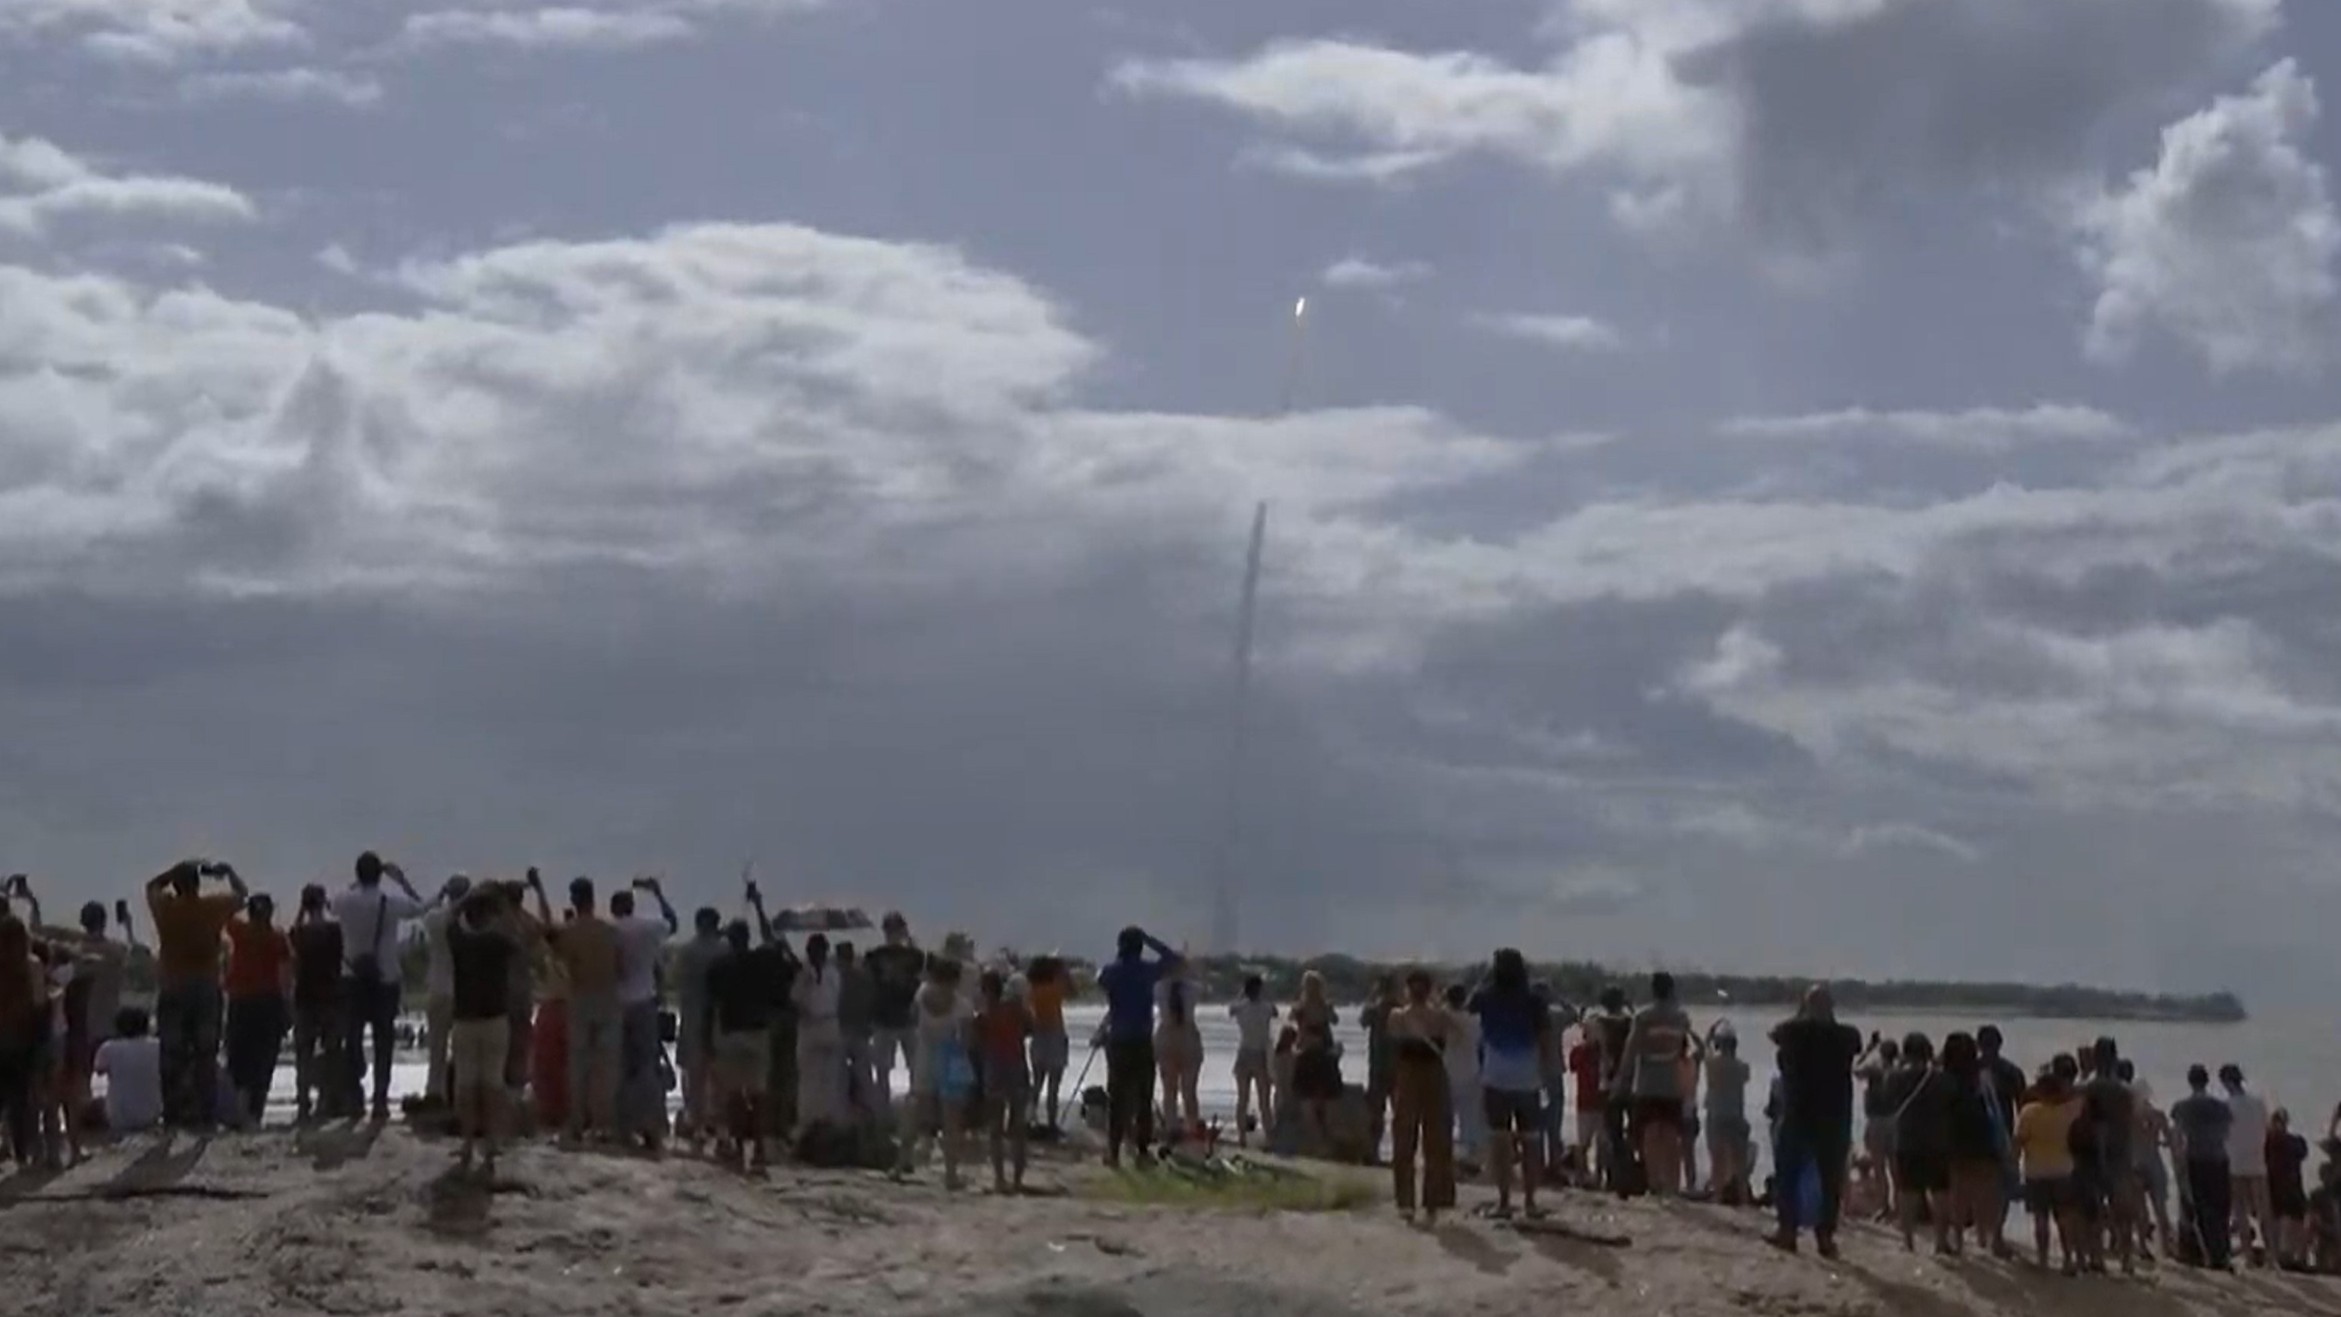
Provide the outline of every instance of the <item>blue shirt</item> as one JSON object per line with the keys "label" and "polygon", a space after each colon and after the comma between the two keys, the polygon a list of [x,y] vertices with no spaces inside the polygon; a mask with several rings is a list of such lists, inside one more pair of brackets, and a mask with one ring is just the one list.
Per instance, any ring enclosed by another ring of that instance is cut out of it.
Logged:
{"label": "blue shirt", "polygon": [[1098,981],[1106,996],[1108,1038],[1117,1041],[1139,1041],[1151,1039],[1153,1033],[1155,989],[1166,970],[1178,963],[1178,958],[1166,945],[1153,938],[1147,938],[1147,945],[1158,953],[1159,959],[1118,959],[1099,970]]}
{"label": "blue shirt", "polygon": [[1483,1082],[1489,1087],[1504,1092],[1536,1092],[1541,1086],[1540,1041],[1549,1019],[1546,1005],[1528,991],[1508,992],[1490,986],[1479,991],[1470,1001],[1469,1010],[1480,1019],[1483,1056]]}

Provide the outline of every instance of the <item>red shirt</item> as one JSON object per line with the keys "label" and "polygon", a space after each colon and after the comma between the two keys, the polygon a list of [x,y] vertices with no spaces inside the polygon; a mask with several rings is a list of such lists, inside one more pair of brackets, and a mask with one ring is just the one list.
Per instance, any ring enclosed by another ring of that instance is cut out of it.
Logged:
{"label": "red shirt", "polygon": [[282,976],[292,957],[290,942],[283,930],[274,926],[263,927],[244,919],[237,919],[227,925],[230,953],[225,985],[228,998],[239,1000],[272,995],[282,991]]}
{"label": "red shirt", "polygon": [[1596,1041],[1584,1038],[1571,1048],[1568,1059],[1569,1070],[1576,1080],[1576,1108],[1581,1111],[1596,1111],[1605,1108],[1606,1090],[1603,1081],[1602,1050]]}

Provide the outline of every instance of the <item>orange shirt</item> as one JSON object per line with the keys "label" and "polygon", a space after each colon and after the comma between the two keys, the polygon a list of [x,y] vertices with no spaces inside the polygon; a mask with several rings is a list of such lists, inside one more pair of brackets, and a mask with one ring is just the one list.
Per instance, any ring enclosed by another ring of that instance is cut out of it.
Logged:
{"label": "orange shirt", "polygon": [[237,919],[227,926],[230,955],[225,981],[226,994],[230,999],[239,1000],[270,996],[282,992],[285,973],[293,958],[291,944],[284,930],[272,925],[264,927],[245,919]]}
{"label": "orange shirt", "polygon": [[1064,1029],[1064,1006],[1066,995],[1066,983],[1061,977],[1047,982],[1029,984],[1028,999],[1037,1031],[1045,1033],[1062,1033]]}
{"label": "orange shirt", "polygon": [[226,892],[203,893],[184,897],[170,890],[150,892],[149,906],[157,944],[156,958],[158,983],[166,987],[216,983],[219,974],[220,944],[223,931],[243,906],[242,899]]}

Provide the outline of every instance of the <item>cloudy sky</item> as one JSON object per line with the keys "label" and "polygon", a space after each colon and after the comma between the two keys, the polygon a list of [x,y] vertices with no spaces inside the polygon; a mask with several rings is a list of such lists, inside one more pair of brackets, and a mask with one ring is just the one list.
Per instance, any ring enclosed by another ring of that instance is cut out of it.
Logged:
{"label": "cloudy sky", "polygon": [[[920,923],[1090,950],[1127,918],[1202,938],[1224,795],[1231,632],[1252,504],[1272,504],[1239,866],[1247,945],[1467,956],[1497,941],[1632,964],[2047,977],[2293,995],[2327,984],[2341,826],[2341,242],[2322,93],[2341,72],[2341,11],[2296,0],[1041,0],[8,0],[0,31],[0,839],[54,896],[113,895],[183,852],[219,853],[282,890],[377,846],[421,872],[666,870],[687,900],[728,899],[748,855],[774,892],[906,906]],[[1296,371],[1290,311],[1311,301]]]}

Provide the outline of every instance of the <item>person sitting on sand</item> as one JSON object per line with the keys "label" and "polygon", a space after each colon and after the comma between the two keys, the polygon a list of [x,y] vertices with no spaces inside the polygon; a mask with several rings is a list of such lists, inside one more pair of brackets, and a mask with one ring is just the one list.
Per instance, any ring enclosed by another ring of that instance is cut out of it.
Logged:
{"label": "person sitting on sand", "polygon": [[1061,1087],[1069,1063],[1070,1045],[1063,1012],[1071,981],[1065,962],[1058,955],[1034,956],[1027,966],[1027,1003],[1034,1018],[1034,1031],[1030,1046],[1030,1064],[1045,1126],[1052,1131],[1060,1130]]}
{"label": "person sitting on sand", "polygon": [[121,1008],[109,1030],[112,1036],[100,1045],[93,1059],[93,1072],[108,1078],[104,1109],[108,1131],[117,1137],[150,1129],[163,1119],[163,1093],[160,1044],[152,1035],[148,1012],[135,1006]]}
{"label": "person sitting on sand", "polygon": [[[157,942],[155,1021],[162,1059],[167,1121],[182,1128],[208,1129],[214,1123],[212,1106],[217,1080],[222,1011],[220,972],[222,936],[229,921],[241,910],[250,892],[231,866],[189,859],[148,881],[146,892]],[[200,888],[205,877],[225,878],[230,890],[205,894]]]}
{"label": "person sitting on sand", "polygon": [[1344,1085],[1340,1064],[1340,1048],[1333,1032],[1340,1016],[1328,1000],[1324,979],[1313,969],[1302,976],[1300,999],[1290,1014],[1295,1035],[1290,1093],[1302,1118],[1303,1148],[1320,1155],[1329,1150],[1331,1132],[1330,1109],[1342,1096]]}
{"label": "person sitting on sand", "polygon": [[792,985],[792,1004],[796,1013],[797,1126],[800,1134],[818,1127],[840,1127],[850,1122],[845,1093],[844,1051],[838,1017],[841,980],[829,957],[830,947],[826,935],[816,932],[807,937],[801,967]]}
{"label": "person sitting on sand", "polygon": [[1512,1177],[1517,1166],[1524,1210],[1532,1217],[1540,1215],[1535,1196],[1538,1174],[1534,1150],[1541,1126],[1539,1107],[1542,1082],[1540,1059],[1551,1016],[1533,994],[1524,957],[1517,949],[1503,948],[1494,953],[1487,981],[1472,997],[1467,1008],[1479,1021],[1482,1044],[1482,1075],[1485,1107],[1491,1136],[1490,1153],[1498,1197],[1497,1216],[1508,1219],[1512,1212]]}
{"label": "person sitting on sand", "polygon": [[1270,1082],[1272,1034],[1279,1013],[1277,1007],[1265,998],[1265,983],[1260,974],[1248,974],[1242,984],[1240,998],[1229,1007],[1228,1015],[1236,1022],[1238,1037],[1233,1069],[1237,1098],[1237,1125],[1239,1145],[1248,1141],[1255,1100],[1262,1132],[1273,1128],[1274,1116]]}
{"label": "person sitting on sand", "polygon": [[695,1148],[702,1145],[713,1119],[708,1097],[710,1058],[707,1049],[707,971],[716,959],[729,952],[721,913],[713,907],[703,907],[694,912],[693,935],[674,950],[671,962],[677,1006],[675,1063],[682,1095],[681,1132]]}
{"label": "person sitting on sand", "polygon": [[1420,1157],[1420,1203],[1427,1224],[1435,1224],[1438,1212],[1455,1207],[1456,1195],[1451,1094],[1445,1055],[1460,1044],[1457,1018],[1433,993],[1434,982],[1427,970],[1417,968],[1407,975],[1405,1004],[1389,1014],[1387,1022],[1393,1063],[1393,1105],[1392,1156],[1394,1193],[1400,1213],[1411,1222],[1417,1208],[1417,1153]]}
{"label": "person sitting on sand", "polygon": [[[617,982],[619,1081],[615,1115],[622,1134],[653,1153],[659,1149],[668,1121],[660,1064],[661,1040],[659,974],[668,940],[680,931],[679,917],[656,877],[637,877],[630,888],[613,894],[608,904],[618,952]],[[659,908],[658,918],[636,915],[635,892],[648,892]]]}
{"label": "person sitting on sand", "polygon": [[1133,925],[1118,934],[1116,959],[1099,970],[1098,982],[1108,1001],[1105,1024],[1109,1108],[1106,1165],[1118,1167],[1124,1144],[1134,1145],[1144,1157],[1151,1150],[1155,1075],[1154,1002],[1157,984],[1183,964],[1182,957],[1165,943]]}
{"label": "person sitting on sand", "polygon": [[621,1076],[620,948],[616,930],[598,914],[595,884],[582,875],[570,883],[568,918],[558,930],[549,930],[552,948],[564,972],[566,991],[566,1110],[562,1143],[569,1148],[581,1147],[588,1134],[613,1138],[619,1131],[616,1108]]}
{"label": "person sitting on sand", "polygon": [[1163,1123],[1173,1141],[1200,1132],[1202,1125],[1199,1088],[1204,1046],[1195,1010],[1196,985],[1189,979],[1183,959],[1178,966],[1164,973],[1159,984],[1160,1011],[1155,1034],[1155,1054],[1161,1080]]}
{"label": "person sitting on sand", "polygon": [[2052,1226],[2062,1249],[2064,1275],[2077,1275],[2081,1259],[2078,1241],[2082,1225],[2075,1189],[2071,1131],[2084,1106],[2073,1087],[2078,1075],[2077,1063],[2070,1056],[2059,1056],[2032,1099],[2019,1111],[2014,1136],[2024,1182],[2024,1204],[2033,1222],[2036,1266],[2044,1270],[2048,1268]]}
{"label": "person sitting on sand", "polygon": [[769,1165],[771,1125],[764,1110],[769,1084],[772,1017],[788,1007],[792,982],[798,967],[787,944],[769,937],[752,947],[749,923],[736,919],[723,928],[727,951],[708,965],[707,1011],[702,1025],[710,1069],[709,1113],[718,1126],[716,1145],[718,1159],[757,1172]]}
{"label": "person sitting on sand", "polygon": [[1456,1159],[1462,1173],[1476,1175],[1485,1158],[1486,1116],[1481,1077],[1479,1027],[1477,1018],[1469,1012],[1469,989],[1458,982],[1447,987],[1444,1000],[1454,1026],[1454,1043],[1444,1051],[1449,1087],[1449,1106],[1455,1117]]}
{"label": "person sitting on sand", "polygon": [[[1034,1035],[1034,1018],[1028,1005],[1008,993],[1006,976],[996,968],[983,971],[980,986],[982,1004],[976,1019],[978,1080],[981,1096],[979,1125],[987,1139],[997,1194],[1023,1193],[1027,1163],[1029,1130],[1027,1116],[1031,1095],[1031,1079],[1027,1048]],[[1012,1159],[1013,1179],[1007,1173]]]}
{"label": "person sitting on sand", "polygon": [[476,1145],[484,1142],[483,1174],[493,1181],[504,1119],[505,1077],[512,1006],[511,965],[524,951],[503,890],[490,886],[469,892],[443,931],[449,960],[449,1079],[452,1108],[461,1138],[460,1165],[465,1174],[472,1170]]}
{"label": "person sitting on sand", "polygon": [[897,1174],[908,1174],[922,1152],[930,1133],[940,1133],[946,1189],[955,1191],[962,1187],[960,1168],[964,1157],[964,1134],[968,1105],[975,1096],[978,1081],[974,1063],[974,1021],[964,1010],[959,985],[962,970],[958,961],[937,957],[929,966],[927,978],[914,1001],[915,1054],[910,1067],[913,1084],[911,1100],[905,1108]]}
{"label": "person sitting on sand", "polygon": [[1610,1099],[1632,1103],[1632,1128],[1643,1160],[1647,1190],[1661,1197],[1674,1196],[1680,1184],[1682,1101],[1679,1062],[1692,1025],[1677,999],[1674,976],[1660,971],[1651,977],[1652,1001],[1635,1014],[1623,1051],[1623,1058],[1611,1086]]}
{"label": "person sitting on sand", "polygon": [[1862,1050],[1860,1033],[1837,1020],[1834,997],[1824,985],[1807,989],[1798,1016],[1772,1030],[1779,1072],[1767,1111],[1774,1131],[1776,1163],[1799,1172],[1810,1165],[1820,1189],[1817,1220],[1801,1221],[1797,1180],[1784,1174],[1776,1199],[1777,1229],[1769,1242],[1775,1247],[1794,1253],[1802,1225],[1812,1228],[1821,1257],[1837,1257],[1837,1237],[1853,1131],[1853,1068]]}

